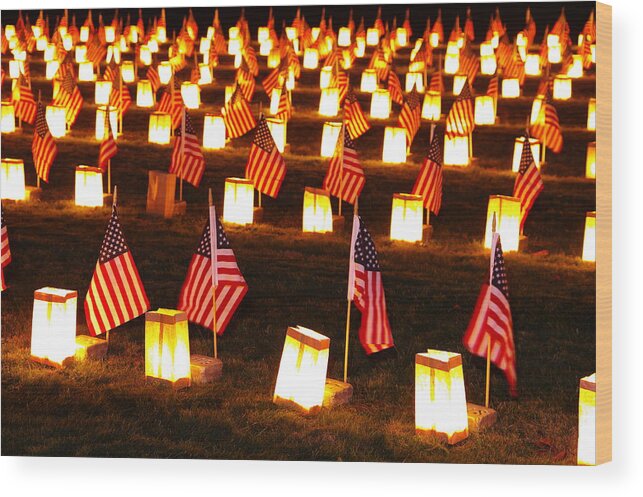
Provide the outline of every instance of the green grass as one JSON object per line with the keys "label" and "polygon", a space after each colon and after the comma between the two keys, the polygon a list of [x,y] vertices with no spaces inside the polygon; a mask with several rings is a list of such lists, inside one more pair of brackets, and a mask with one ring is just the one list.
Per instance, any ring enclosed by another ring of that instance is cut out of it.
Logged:
{"label": "green grass", "polygon": [[[358,343],[359,312],[352,311],[350,377],[355,392],[351,403],[310,418],[273,405],[271,400],[286,327],[301,324],[331,337],[329,377],[341,378],[349,243],[348,230],[332,235],[308,235],[300,233],[303,186],[320,186],[328,164],[317,157],[323,120],[312,113],[317,97],[313,90],[294,94],[298,112],[288,128],[292,154],[286,155],[288,171],[278,200],[264,198],[265,224],[246,228],[226,228],[250,291],[219,343],[225,374],[219,382],[178,392],[144,383],[144,322],[137,319],[112,332],[107,360],[80,364],[58,372],[29,361],[29,350],[33,289],[48,285],[79,290],[81,308],[109,215],[109,209],[83,209],[72,206],[74,165],[95,163],[99,145],[91,137],[95,109],[88,104],[70,137],[58,142],[59,154],[41,203],[3,205],[14,259],[6,273],[10,289],[2,293],[2,455],[29,455],[434,462],[555,464],[575,463],[578,379],[595,371],[595,268],[580,261],[585,211],[595,209],[595,183],[582,179],[586,144],[594,135],[583,130],[586,99],[593,94],[594,78],[584,78],[579,99],[559,106],[565,137],[564,153],[552,157],[544,178],[546,186],[528,220],[529,253],[506,255],[517,350],[520,399],[509,399],[503,374],[492,367],[492,405],[500,414],[496,426],[453,447],[418,439],[414,434],[414,354],[430,348],[462,352],[468,401],[484,402],[485,362],[465,351],[460,343],[488,268],[488,255],[481,248],[488,195],[511,194],[514,179],[509,170],[513,139],[518,136],[530,104],[528,99],[499,103],[504,125],[475,131],[473,148],[483,167],[473,170],[446,169],[442,213],[433,219],[435,237],[427,248],[387,241],[392,193],[410,191],[426,148],[428,125],[424,122],[407,165],[391,166],[380,163],[382,123],[356,143],[368,178],[359,206],[379,251],[397,356],[384,362],[367,358]],[[113,182],[118,184],[121,221],[153,307],[173,307],[207,216],[206,189],[212,186],[217,207],[221,213],[224,177],[243,175],[251,135],[235,141],[222,152],[206,152],[207,169],[200,189],[184,188],[189,210],[184,217],[165,221],[144,214],[148,169],[167,170],[172,148],[146,144],[147,113],[134,108],[125,118],[126,136],[113,163]],[[2,156],[30,159],[31,130],[2,139]],[[191,352],[211,354],[212,333],[191,325]],[[204,98],[208,111],[218,105],[214,92]],[[196,128],[200,129],[202,110],[194,112]],[[91,87],[84,86],[85,99],[91,103]],[[28,167],[28,183],[35,184],[32,168]],[[79,330],[84,330],[84,315],[79,312]],[[230,74],[222,69],[219,80],[224,81]]]}

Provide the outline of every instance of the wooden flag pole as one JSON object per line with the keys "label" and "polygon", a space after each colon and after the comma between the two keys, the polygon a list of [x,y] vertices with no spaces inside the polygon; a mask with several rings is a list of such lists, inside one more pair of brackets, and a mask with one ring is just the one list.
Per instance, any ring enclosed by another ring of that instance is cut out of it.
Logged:
{"label": "wooden flag pole", "polygon": [[[37,170],[36,169],[37,179],[37,189],[40,189],[40,177]],[[38,103],[41,103],[41,91],[39,88],[38,93]],[[34,126],[37,126],[37,122],[34,122]],[[35,167],[35,164],[34,165]]]}
{"label": "wooden flag pole", "polygon": [[[491,350],[491,342],[489,334],[487,334],[487,344],[486,367],[486,372],[485,395],[485,407],[488,408],[489,406],[490,394],[490,370],[491,356],[490,358]],[[492,220],[492,248],[491,259],[493,259],[495,255],[493,252],[493,235],[496,231],[496,215],[494,212]],[[489,281],[490,286],[492,282],[493,272],[493,263],[490,268]]]}
{"label": "wooden flag pole", "polygon": [[119,104],[118,115],[119,117],[117,133],[120,131],[121,135],[123,132],[123,112],[122,114],[123,106],[123,82],[122,77],[121,66],[119,69]]}
{"label": "wooden flag pole", "polygon": [[342,198],[341,196],[343,188],[343,158],[344,154],[345,124],[344,120],[340,129],[340,134],[338,138],[340,142],[341,151],[340,176],[340,191],[338,197],[339,203],[338,214],[341,218],[342,214]]}
{"label": "wooden flag pole", "polygon": [[[345,335],[345,342],[344,365],[344,373],[343,380],[347,384],[348,366],[349,344],[350,330],[351,299],[347,298],[346,328]],[[358,200],[356,198],[354,206],[354,217],[358,215]],[[349,286],[351,283],[351,279],[350,274],[352,261],[349,261]],[[350,254],[354,256],[353,247],[351,246]],[[351,235],[351,245],[354,243]]]}
{"label": "wooden flag pole", "polygon": [[[214,333],[213,344],[213,348],[214,358],[217,359],[218,357],[217,332],[216,302],[216,284],[212,284],[212,300],[213,322],[213,329]],[[210,209],[213,205],[212,194],[211,188],[209,188],[208,193],[208,201]],[[210,225],[211,237],[214,236],[216,241],[217,234],[216,231],[213,234],[212,230],[216,230],[216,226]],[[214,265],[217,261],[212,260],[213,267],[212,265],[211,271],[215,271]],[[214,254],[211,253],[211,258],[214,259]]]}
{"label": "wooden flag pole", "polygon": [[[117,186],[115,186],[114,189],[113,200],[112,204],[113,208],[115,208],[117,204]],[[106,340],[107,344],[109,344],[110,336],[110,329],[107,329],[106,334]]]}
{"label": "wooden flag pole", "polygon": [[[111,130],[111,122],[109,117],[110,115],[110,106],[108,102],[107,107],[106,114],[105,127],[103,131],[104,137],[108,137]],[[108,187],[108,194],[112,193],[111,192],[111,159],[108,159],[107,167]],[[104,134],[107,133],[107,135]]]}
{"label": "wooden flag pole", "polygon": [[181,136],[180,151],[179,158],[180,156],[179,171],[179,201],[183,201],[183,172],[184,154],[185,132],[185,109],[184,107],[182,113],[181,132]]}

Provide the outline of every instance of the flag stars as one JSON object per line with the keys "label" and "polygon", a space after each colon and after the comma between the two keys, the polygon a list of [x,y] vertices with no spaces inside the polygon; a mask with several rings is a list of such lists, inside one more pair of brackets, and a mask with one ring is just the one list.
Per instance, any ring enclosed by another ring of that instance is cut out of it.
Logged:
{"label": "flag stars", "polygon": [[271,134],[266,121],[265,117],[262,115],[258,124],[254,140],[255,144],[263,149],[267,152],[271,151],[275,145]]}
{"label": "flag stars", "polygon": [[105,263],[129,250],[127,245],[120,225],[115,206],[112,211],[112,216],[109,221],[106,234],[102,244],[99,259],[100,263]]}
{"label": "flag stars", "polygon": [[360,226],[355,245],[355,254],[354,258],[355,262],[364,266],[365,270],[370,271],[380,271],[380,268],[375,247],[370,234],[360,216]]}
{"label": "flag stars", "polygon": [[499,289],[504,294],[507,299],[509,298],[508,289],[508,282],[503,254],[500,239],[498,239],[495,250],[492,280],[492,285]]}

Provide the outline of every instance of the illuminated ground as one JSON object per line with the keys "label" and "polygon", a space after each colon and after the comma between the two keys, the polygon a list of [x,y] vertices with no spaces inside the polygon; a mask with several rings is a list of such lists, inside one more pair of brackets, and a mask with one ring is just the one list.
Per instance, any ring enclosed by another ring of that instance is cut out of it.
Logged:
{"label": "illuminated ground", "polygon": [[[251,290],[219,344],[226,374],[216,385],[195,387],[178,393],[143,383],[143,322],[140,318],[113,332],[109,358],[101,363],[88,363],[62,371],[50,370],[28,361],[33,289],[48,285],[77,289],[82,298],[87,290],[110,210],[73,207],[73,167],[95,163],[99,145],[92,139],[94,119],[93,84],[80,84],[87,103],[70,137],[58,141],[59,153],[41,203],[3,206],[14,259],[6,274],[11,288],[2,294],[2,454],[220,458],[541,463],[575,463],[578,378],[594,372],[595,340],[595,266],[580,262],[585,211],[595,210],[595,183],[584,179],[586,143],[595,139],[585,128],[587,101],[596,92],[593,74],[574,83],[574,101],[556,104],[564,130],[565,148],[559,156],[552,155],[544,176],[545,186],[528,222],[529,253],[506,256],[517,347],[520,400],[509,400],[503,375],[493,370],[492,405],[500,413],[497,426],[452,448],[420,441],[414,436],[413,407],[414,354],[429,347],[462,352],[468,399],[480,403],[484,396],[484,361],[467,354],[460,343],[489,264],[481,247],[488,195],[512,193],[513,175],[509,172],[513,139],[522,132],[538,79],[528,80],[523,99],[499,102],[500,124],[474,133],[474,153],[480,160],[480,169],[446,169],[443,210],[434,223],[434,239],[428,248],[395,244],[387,241],[392,193],[410,191],[426,148],[429,125],[424,121],[407,165],[391,166],[380,162],[384,122],[378,122],[357,144],[368,177],[359,208],[373,235],[380,254],[390,318],[399,355],[383,363],[366,359],[357,342],[358,312],[353,312],[350,381],[356,390],[352,404],[307,419],[270,403],[286,326],[301,324],[331,337],[330,377],[341,376],[349,238],[348,231],[330,237],[300,233],[303,186],[320,186],[328,163],[318,158],[323,119],[317,115],[317,72],[302,76],[303,89],[294,93],[296,113],[287,130],[292,153],[286,155],[288,173],[278,200],[264,199],[265,223],[251,228],[228,228],[228,234]],[[113,164],[113,178],[119,189],[120,217],[153,307],[173,307],[206,217],[207,186],[213,188],[217,209],[222,209],[224,177],[243,175],[251,135],[234,141],[222,152],[206,152],[207,168],[200,190],[186,186],[187,216],[167,221],[144,215],[148,169],[167,170],[172,148],[146,144],[148,111],[134,108],[125,117],[125,133]],[[223,105],[223,86],[233,79],[229,58],[223,58],[214,89],[203,90],[204,107],[190,114],[200,135],[203,114]],[[36,183],[31,162],[31,127],[25,133],[2,137],[2,156],[26,159],[29,185]],[[210,353],[211,334],[192,326],[192,351]],[[34,85],[48,102],[52,87],[39,76],[44,66],[33,63]],[[480,75],[474,84],[478,93],[485,92],[488,79]],[[254,106],[268,101],[258,84]],[[361,62],[350,78],[357,87]],[[369,96],[358,94],[367,111]]]}

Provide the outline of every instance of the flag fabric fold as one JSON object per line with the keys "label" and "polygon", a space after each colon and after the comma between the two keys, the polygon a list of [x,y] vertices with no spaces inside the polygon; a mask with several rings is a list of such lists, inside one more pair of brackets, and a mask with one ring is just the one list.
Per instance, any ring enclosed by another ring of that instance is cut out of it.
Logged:
{"label": "flag fabric fold", "polygon": [[118,217],[116,206],[114,205],[104,238],[101,247],[99,256],[86,297],[84,305],[85,315],[90,334],[94,336],[115,328],[143,314],[151,307],[132,255],[123,233]]}
{"label": "flag fabric fold", "polygon": [[513,334],[513,325],[509,299],[507,276],[499,233],[494,233],[492,238],[490,273],[489,283],[483,285],[471,319],[463,339],[463,344],[472,354],[486,358],[490,341],[490,361],[503,371],[509,385],[509,392],[514,397],[518,396],[517,387],[516,356]]}
{"label": "flag fabric fold", "polygon": [[361,323],[359,333],[360,342],[367,355],[373,354],[394,347],[393,338],[387,312],[385,294],[377,252],[371,236],[360,216],[354,215],[349,275],[348,300],[354,302],[361,314]]}
{"label": "flag fabric fold", "polygon": [[286,166],[284,160],[275,143],[267,124],[265,117],[261,115],[255,131],[255,135],[251,147],[245,171],[246,178],[253,179],[255,189],[273,198],[277,197],[286,173]]}
{"label": "flag fabric fold", "polygon": [[366,178],[358,157],[353,140],[351,138],[347,126],[342,127],[343,133],[338,139],[334,153],[330,160],[329,167],[323,182],[323,188],[328,191],[334,196],[351,204],[356,202],[365,184]]}
{"label": "flag fabric fold", "polygon": [[[211,238],[211,221],[207,222],[196,251],[193,255],[179,297],[178,309],[183,310],[187,313],[188,320],[203,327],[213,330],[213,312],[212,289],[215,284],[216,314],[217,335],[222,335],[235,312],[248,290],[248,286],[237,264],[236,258],[222,225],[215,214],[216,234],[216,241],[213,245]],[[215,253],[211,250],[214,245]]]}
{"label": "flag fabric fold", "polygon": [[57,154],[57,146],[53,137],[50,132],[46,119],[46,114],[45,107],[42,102],[38,102],[32,145],[32,153],[34,164],[38,177],[44,181],[48,182],[50,170]]}
{"label": "flag fabric fold", "polygon": [[190,116],[184,107],[184,116],[185,122],[180,125],[175,131],[175,139],[169,172],[181,178],[198,188],[205,169],[205,159],[202,152]]}
{"label": "flag fabric fold", "polygon": [[440,212],[442,200],[443,171],[442,166],[442,148],[440,143],[443,138],[440,133],[436,130],[433,135],[426,158],[425,158],[411,193],[422,197],[424,207],[432,212],[437,216]]}
{"label": "flag fabric fold", "polygon": [[514,185],[513,196],[519,198],[521,203],[520,232],[522,234],[526,219],[535,201],[545,187],[542,178],[534,160],[528,135],[525,135],[519,169]]}

